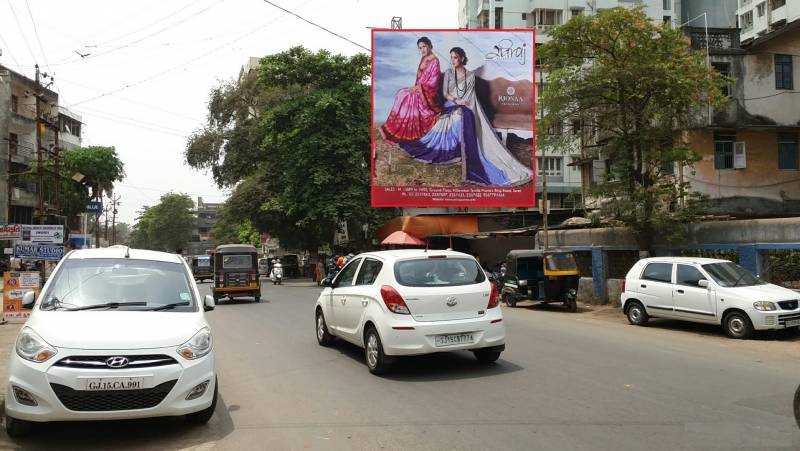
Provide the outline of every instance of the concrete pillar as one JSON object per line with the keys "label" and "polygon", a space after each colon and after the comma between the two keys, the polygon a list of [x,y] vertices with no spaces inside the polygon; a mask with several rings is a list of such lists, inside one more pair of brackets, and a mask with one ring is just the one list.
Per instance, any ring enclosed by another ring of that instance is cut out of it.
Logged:
{"label": "concrete pillar", "polygon": [[592,247],[592,264],[593,286],[593,294],[595,298],[603,303],[605,303],[607,299],[607,255],[606,251],[598,247]]}
{"label": "concrete pillar", "polygon": [[8,171],[10,155],[9,152],[9,131],[11,119],[11,74],[3,68],[0,72],[0,224],[6,224],[8,220],[9,205],[8,204]]}
{"label": "concrete pillar", "polygon": [[760,252],[757,249],[755,245],[744,245],[738,247],[739,259],[739,264],[754,274],[761,275],[762,267],[762,260]]}

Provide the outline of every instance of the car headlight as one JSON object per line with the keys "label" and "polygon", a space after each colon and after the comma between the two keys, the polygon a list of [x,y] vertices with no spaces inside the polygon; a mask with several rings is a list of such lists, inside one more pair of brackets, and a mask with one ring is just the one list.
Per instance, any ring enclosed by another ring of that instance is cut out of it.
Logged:
{"label": "car headlight", "polygon": [[58,352],[48,344],[37,334],[30,327],[24,327],[20,333],[16,341],[16,351],[19,356],[29,361],[40,363],[47,361]]}
{"label": "car headlight", "polygon": [[519,286],[526,286],[527,284],[527,280],[519,280],[518,283]]}
{"label": "car headlight", "polygon": [[191,360],[205,356],[212,350],[212,335],[210,329],[205,327],[199,331],[188,341],[177,348],[177,353],[186,359]]}
{"label": "car headlight", "polygon": [[757,310],[762,311],[773,311],[777,310],[776,304],[774,302],[766,301],[758,301],[753,303],[753,307]]}

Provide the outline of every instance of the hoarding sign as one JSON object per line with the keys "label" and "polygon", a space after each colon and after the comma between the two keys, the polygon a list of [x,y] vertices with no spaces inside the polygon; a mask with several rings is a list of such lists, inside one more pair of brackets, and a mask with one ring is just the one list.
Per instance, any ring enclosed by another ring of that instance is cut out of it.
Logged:
{"label": "hoarding sign", "polygon": [[0,240],[20,240],[22,237],[22,226],[18,224],[10,224],[8,225],[0,225]]}
{"label": "hoarding sign", "polygon": [[373,30],[372,131],[372,205],[376,207],[465,207],[535,207],[535,73],[534,30]]}
{"label": "hoarding sign", "polygon": [[85,213],[90,213],[98,215],[102,214],[103,209],[103,205],[101,201],[89,201],[86,205]]}
{"label": "hoarding sign", "polygon": [[88,234],[78,234],[70,233],[68,243],[75,249],[84,249],[91,248],[91,240],[92,236]]}
{"label": "hoarding sign", "polygon": [[58,245],[23,244],[16,244],[14,250],[14,256],[18,258],[32,260],[60,260],[64,254],[64,246]]}
{"label": "hoarding sign", "polygon": [[62,244],[64,241],[64,227],[61,225],[26,225],[22,225],[22,237],[20,241],[32,243],[39,243]]}
{"label": "hoarding sign", "polygon": [[2,306],[3,312],[3,318],[7,321],[13,321],[15,320],[24,321],[30,316],[31,310],[22,308],[22,299],[25,293],[32,290],[38,296],[40,281],[40,276],[38,272],[5,272],[3,276],[3,283],[4,281]]}

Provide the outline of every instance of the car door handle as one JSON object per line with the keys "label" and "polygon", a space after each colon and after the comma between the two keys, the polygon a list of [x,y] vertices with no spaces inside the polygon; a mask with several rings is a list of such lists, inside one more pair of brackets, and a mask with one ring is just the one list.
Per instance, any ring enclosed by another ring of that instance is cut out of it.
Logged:
{"label": "car door handle", "polygon": [[640,288],[647,288],[647,285],[643,284],[639,285],[642,287]]}
{"label": "car door handle", "polygon": [[677,289],[677,291],[676,289],[677,293],[684,294],[684,290],[682,289]]}
{"label": "car door handle", "polygon": [[347,298],[345,297],[341,297],[340,300],[340,302],[344,305],[346,302]]}
{"label": "car door handle", "polygon": [[368,303],[368,301],[366,300],[362,300],[362,305],[363,307],[367,307]]}

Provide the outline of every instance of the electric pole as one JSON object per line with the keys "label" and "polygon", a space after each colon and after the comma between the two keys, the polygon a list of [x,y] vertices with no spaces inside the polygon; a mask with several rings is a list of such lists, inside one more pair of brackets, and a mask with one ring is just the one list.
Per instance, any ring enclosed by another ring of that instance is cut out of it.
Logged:
{"label": "electric pole", "polygon": [[117,207],[119,204],[120,196],[118,195],[114,196],[112,193],[112,239],[111,243],[112,245],[116,244],[116,216],[118,212]]}
{"label": "electric pole", "polygon": [[42,147],[42,122],[40,102],[40,98],[42,94],[42,87],[40,81],[40,71],[37,63],[35,66],[35,80],[36,90],[34,95],[35,99],[36,129],[37,174],[37,183],[38,207],[37,211],[39,224],[43,224],[45,218],[43,193],[44,189],[42,166],[43,162]]}
{"label": "electric pole", "polygon": [[547,168],[548,166],[546,157],[542,157],[542,165],[545,166],[541,169],[542,185],[542,198],[540,206],[540,211],[543,216],[544,249],[546,252],[549,246],[548,227],[549,204],[547,190]]}

